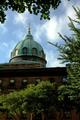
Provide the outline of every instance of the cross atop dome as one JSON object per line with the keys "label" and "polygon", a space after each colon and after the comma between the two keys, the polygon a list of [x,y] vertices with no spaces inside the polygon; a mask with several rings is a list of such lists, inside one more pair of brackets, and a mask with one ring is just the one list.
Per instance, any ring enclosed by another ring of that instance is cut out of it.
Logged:
{"label": "cross atop dome", "polygon": [[28,31],[29,36],[31,33],[31,27],[29,22]]}

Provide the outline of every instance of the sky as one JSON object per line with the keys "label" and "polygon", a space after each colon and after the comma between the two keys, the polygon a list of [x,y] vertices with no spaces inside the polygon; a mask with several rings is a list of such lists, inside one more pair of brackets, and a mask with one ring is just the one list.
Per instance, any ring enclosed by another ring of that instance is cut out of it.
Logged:
{"label": "sky", "polygon": [[56,10],[51,9],[50,12],[51,10],[50,16],[50,20],[40,20],[40,16],[38,14],[37,16],[35,15],[30,14],[27,10],[24,13],[20,14],[16,12],[13,12],[10,10],[6,12],[7,18],[4,24],[1,24],[0,22],[0,64],[4,63],[8,63],[10,59],[10,56],[11,52],[15,46],[18,42],[24,39],[27,33],[28,27],[30,23],[31,27],[31,32],[34,38],[34,40],[41,44],[41,45],[43,48],[46,55],[47,65],[47,67],[60,67],[65,66],[65,64],[61,64],[61,61],[58,60],[58,58],[60,54],[58,50],[53,46],[48,43],[48,41],[49,41],[53,43],[59,42],[58,43],[62,44],[62,40],[59,36],[58,33],[62,33],[60,34],[70,36],[71,34],[70,28],[68,26],[69,21],[68,16],[74,19],[76,18],[75,13],[72,7],[72,6],[79,7],[80,5],[80,0],[70,0],[69,2],[66,0],[62,0],[62,2]]}

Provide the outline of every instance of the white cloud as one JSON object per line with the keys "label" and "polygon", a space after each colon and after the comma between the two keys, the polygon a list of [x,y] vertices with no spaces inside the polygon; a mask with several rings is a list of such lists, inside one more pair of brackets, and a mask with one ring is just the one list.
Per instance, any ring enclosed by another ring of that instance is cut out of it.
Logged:
{"label": "white cloud", "polygon": [[35,34],[38,39],[39,39],[40,36],[44,34],[46,37],[48,41],[53,42],[58,41],[60,37],[59,37],[58,33],[61,33],[66,30],[67,27],[66,20],[65,16],[62,16],[58,18],[55,16],[56,17],[52,17],[51,20],[48,21],[42,25],[43,26],[38,27],[38,29]]}
{"label": "white cloud", "polygon": [[46,37],[48,41],[53,42],[57,42],[60,38],[58,34],[59,33],[68,35],[66,34],[70,34],[68,25],[69,21],[68,16],[72,18],[73,20],[75,17],[75,12],[72,6],[71,7],[71,3],[69,6],[69,2],[65,2],[67,3],[62,5],[64,5],[64,7],[66,7],[64,12],[65,14],[60,15],[62,16],[54,16],[50,18],[52,19],[48,21],[43,24],[44,25],[38,26],[38,29],[35,34],[38,39],[39,39],[40,36],[44,34]]}
{"label": "white cloud", "polygon": [[5,47],[9,47],[8,43],[4,42],[1,44]]}
{"label": "white cloud", "polygon": [[[65,5],[65,2],[64,5],[65,9],[64,14],[63,14],[60,16],[54,16],[51,18],[52,19],[48,21],[41,25],[38,25],[36,29],[35,35],[37,39],[41,41],[40,37],[43,36],[45,37],[46,35],[47,40],[54,43],[55,42],[59,41],[60,37],[58,36],[58,32],[64,35],[64,34],[69,35],[70,35],[70,33],[68,25],[69,21],[68,16],[72,18],[73,20],[75,17],[75,12],[72,6],[72,2],[71,4],[68,2],[67,1]],[[58,56],[58,55],[57,51],[55,54],[53,51],[53,50],[49,51],[46,51],[47,62],[47,66],[50,67],[54,66],[55,67],[65,66],[64,64],[60,64],[61,61],[57,60]]]}
{"label": "white cloud", "polygon": [[70,1],[62,1],[62,4],[65,9],[66,13],[65,16],[68,16],[72,18],[73,20],[76,16],[75,15],[75,10],[74,12],[73,5],[75,8],[80,7],[80,0],[76,0],[78,1],[74,0],[72,1],[68,2]]}
{"label": "white cloud", "polygon": [[51,20],[47,22],[42,26],[45,32],[47,37],[52,41],[54,38],[57,39],[58,39],[58,34],[57,33],[59,30],[59,23],[56,17],[52,17],[54,18],[51,18]]}
{"label": "white cloud", "polygon": [[1,24],[0,22],[0,32],[1,34],[5,34],[8,30],[6,26],[4,25],[6,24]]}
{"label": "white cloud", "polygon": [[69,7],[66,12],[66,16],[68,16],[73,19],[77,18],[76,17],[75,11],[74,11],[73,7]]}
{"label": "white cloud", "polygon": [[57,56],[58,53],[56,51],[56,53],[53,51],[46,51],[46,55],[47,63],[47,67],[58,67],[64,66],[66,65],[60,63],[62,62],[57,59],[58,55]]}
{"label": "white cloud", "polygon": [[2,42],[0,46],[0,50],[3,51],[5,51],[5,47],[7,49],[9,47],[8,43],[4,42]]}
{"label": "white cloud", "polygon": [[21,24],[25,25],[25,24],[28,19],[28,13],[29,15],[28,11],[23,12],[25,13],[16,13],[14,17],[14,24],[19,24],[17,23]]}
{"label": "white cloud", "polygon": [[23,30],[19,29],[15,30],[13,33],[13,35],[16,36],[17,41],[18,40],[22,40],[24,38],[24,34]]}

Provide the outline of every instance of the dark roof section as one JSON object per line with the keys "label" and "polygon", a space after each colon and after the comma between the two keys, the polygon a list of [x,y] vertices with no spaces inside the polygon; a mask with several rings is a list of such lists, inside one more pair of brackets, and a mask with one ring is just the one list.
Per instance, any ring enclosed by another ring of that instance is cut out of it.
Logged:
{"label": "dark roof section", "polygon": [[27,69],[15,69],[17,68],[13,69],[7,69],[9,68],[5,69],[0,69],[0,77],[28,77],[26,76],[30,77],[28,76],[32,77],[45,76],[66,76],[67,74],[67,72],[66,67],[56,67],[54,68],[41,68]]}

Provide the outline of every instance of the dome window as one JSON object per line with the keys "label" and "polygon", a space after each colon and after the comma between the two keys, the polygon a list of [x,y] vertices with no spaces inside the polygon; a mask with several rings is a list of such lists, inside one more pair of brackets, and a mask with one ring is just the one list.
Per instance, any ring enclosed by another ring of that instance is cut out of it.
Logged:
{"label": "dome window", "polygon": [[13,57],[13,53],[11,51],[11,57]]}
{"label": "dome window", "polygon": [[18,55],[18,49],[16,49],[15,54],[16,55]]}
{"label": "dome window", "polygon": [[37,49],[36,48],[32,48],[32,53],[33,55],[37,55]]}
{"label": "dome window", "polygon": [[43,50],[41,52],[41,57],[45,58],[43,57],[45,57]]}
{"label": "dome window", "polygon": [[24,47],[22,52],[24,53],[22,54],[27,54],[28,53],[28,49],[25,47]]}

